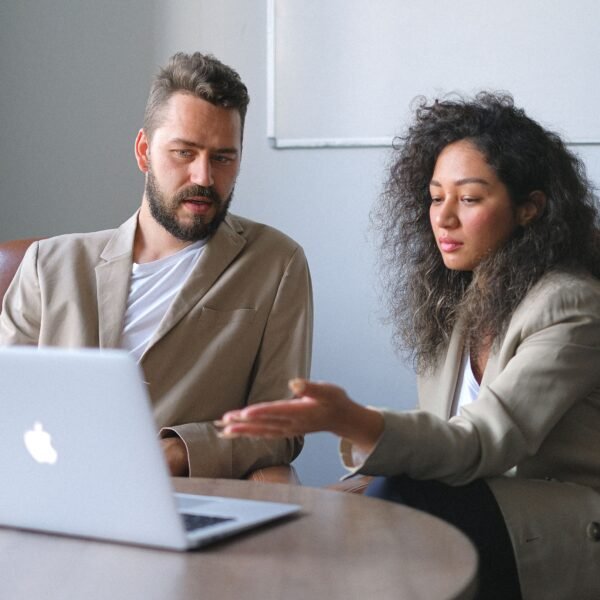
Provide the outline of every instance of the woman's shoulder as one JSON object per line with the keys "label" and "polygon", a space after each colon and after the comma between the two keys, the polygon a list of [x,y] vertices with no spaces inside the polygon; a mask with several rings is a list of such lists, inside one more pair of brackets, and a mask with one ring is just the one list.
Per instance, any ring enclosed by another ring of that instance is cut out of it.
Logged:
{"label": "woman's shoulder", "polygon": [[548,272],[534,285],[517,308],[512,320],[524,318],[529,321],[539,322],[542,327],[545,322],[553,322],[580,317],[600,321],[600,280],[585,270],[580,268],[560,267]]}

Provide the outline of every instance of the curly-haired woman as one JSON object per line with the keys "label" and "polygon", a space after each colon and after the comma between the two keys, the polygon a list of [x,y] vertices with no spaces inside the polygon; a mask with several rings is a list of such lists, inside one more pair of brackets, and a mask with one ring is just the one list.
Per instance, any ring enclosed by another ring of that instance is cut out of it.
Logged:
{"label": "curly-haired woman", "polygon": [[294,379],[290,385],[297,399],[253,406],[224,415],[224,435],[289,436],[323,430],[340,435],[342,460],[352,473],[376,475],[366,493],[422,509],[454,524],[471,537],[480,554],[480,594],[481,598],[600,598],[600,272],[600,235],[597,201],[582,164],[557,136],[528,117],[507,95],[483,93],[472,99],[451,98],[419,105],[413,123],[397,144],[388,182],[373,219],[382,233],[382,258],[397,347],[412,357],[418,374],[419,410],[399,413],[367,407],[352,401],[340,387]]}

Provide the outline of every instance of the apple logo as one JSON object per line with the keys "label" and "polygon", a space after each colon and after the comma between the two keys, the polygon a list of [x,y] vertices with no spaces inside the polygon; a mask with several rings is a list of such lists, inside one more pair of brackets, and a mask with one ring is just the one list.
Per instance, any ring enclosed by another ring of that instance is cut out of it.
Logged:
{"label": "apple logo", "polygon": [[52,445],[51,436],[48,432],[44,431],[43,426],[40,422],[35,422],[32,430],[25,431],[24,438],[24,442],[27,449],[35,461],[39,463],[43,463],[52,465],[56,463],[58,455],[56,451]]}

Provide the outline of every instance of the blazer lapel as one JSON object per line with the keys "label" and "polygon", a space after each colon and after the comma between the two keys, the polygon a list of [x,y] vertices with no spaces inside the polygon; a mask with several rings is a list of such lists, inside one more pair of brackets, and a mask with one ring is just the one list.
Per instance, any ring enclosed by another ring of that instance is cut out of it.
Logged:
{"label": "blazer lapel", "polygon": [[172,303],[151,339],[145,351],[144,355],[156,344],[193,308],[198,304],[201,299],[210,289],[219,277],[241,251],[246,244],[246,240],[238,232],[243,230],[240,224],[233,218],[228,216],[205,246],[201,256],[184,285],[175,297]]}
{"label": "blazer lapel", "polygon": [[439,408],[440,412],[448,419],[451,413],[453,402],[464,350],[464,339],[460,332],[461,328],[459,325],[454,327],[451,337],[446,358],[439,381],[440,393],[438,397],[441,404]]}
{"label": "blazer lapel", "polygon": [[134,238],[137,225],[137,212],[131,218],[118,228],[105,247],[101,255],[102,262],[95,268],[97,288],[99,328],[99,348],[117,348],[120,344],[123,325],[123,320],[126,309],[132,263],[132,254]]}
{"label": "blazer lapel", "polygon": [[444,361],[436,369],[432,375],[419,377],[419,407],[444,419],[448,419],[450,416],[464,348],[464,341],[460,331],[460,326],[456,325],[453,329]]}

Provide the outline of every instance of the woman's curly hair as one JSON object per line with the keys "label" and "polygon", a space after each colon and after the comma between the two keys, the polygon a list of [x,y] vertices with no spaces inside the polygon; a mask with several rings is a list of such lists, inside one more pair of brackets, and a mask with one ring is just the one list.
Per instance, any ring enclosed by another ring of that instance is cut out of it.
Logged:
{"label": "woman's curly hair", "polygon": [[[380,232],[383,283],[389,304],[389,320],[394,326],[394,340],[397,348],[412,358],[418,371],[422,372],[433,366],[459,318],[470,343],[476,346],[479,339],[496,339],[503,332],[514,310],[534,283],[558,264],[577,264],[600,278],[600,235],[597,199],[582,162],[567,148],[558,135],[545,129],[515,106],[511,95],[483,92],[471,99],[448,98],[430,103],[423,99],[419,101],[414,121],[404,136],[396,139],[388,180],[379,203],[372,213],[372,222]],[[528,226],[517,228],[509,240],[494,254],[484,257],[474,272],[458,271],[446,269],[436,244],[429,220],[430,195],[429,186],[438,156],[446,145],[466,139],[479,150],[504,184],[515,207],[526,202],[533,191],[543,191],[547,200],[543,213]]]}

